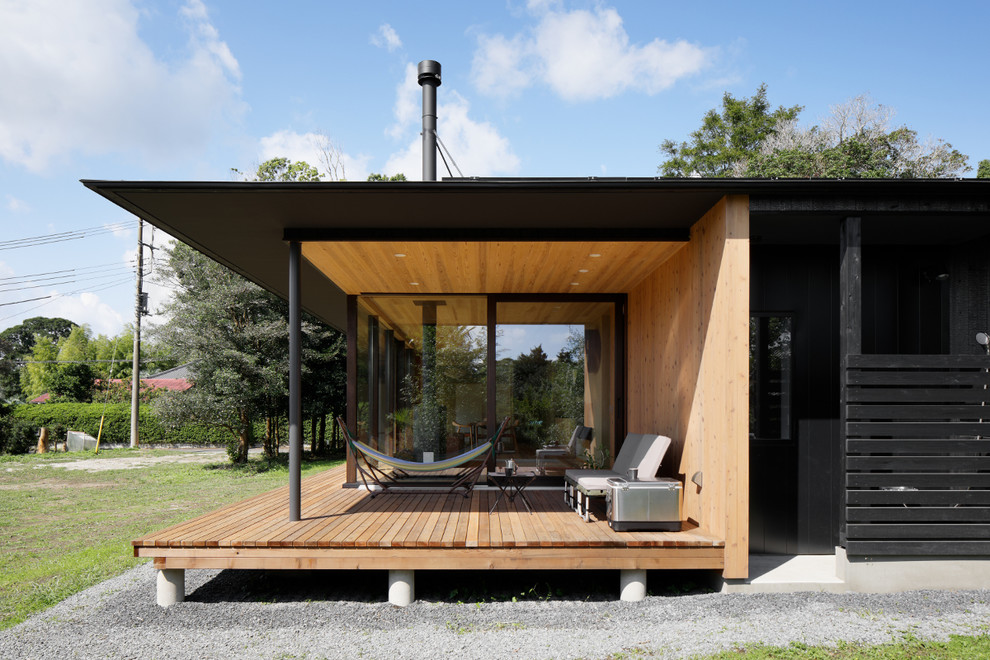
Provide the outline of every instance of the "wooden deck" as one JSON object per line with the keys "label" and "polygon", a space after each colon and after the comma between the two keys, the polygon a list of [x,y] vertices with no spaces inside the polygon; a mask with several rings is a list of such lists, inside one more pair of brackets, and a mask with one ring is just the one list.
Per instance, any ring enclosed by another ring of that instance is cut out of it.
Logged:
{"label": "wooden deck", "polygon": [[302,521],[289,522],[287,487],[263,494],[133,541],[135,556],[155,558],[155,568],[388,569],[684,569],[689,568],[722,569],[724,565],[724,541],[687,522],[682,532],[615,532],[601,519],[586,523],[564,504],[560,490],[526,490],[534,511],[531,515],[518,499],[512,504],[503,499],[494,513],[488,514],[498,490],[477,490],[468,498],[437,493],[383,494],[372,499],[366,491],[342,488],[345,472],[343,466],[309,477],[302,482]]}

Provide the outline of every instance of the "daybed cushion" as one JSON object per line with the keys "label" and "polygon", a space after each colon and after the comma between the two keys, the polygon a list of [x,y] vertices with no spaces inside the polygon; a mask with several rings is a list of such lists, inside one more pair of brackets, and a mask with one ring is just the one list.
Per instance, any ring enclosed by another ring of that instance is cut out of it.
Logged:
{"label": "daybed cushion", "polygon": [[637,468],[639,479],[652,479],[658,472],[663,458],[672,442],[669,437],[650,434],[628,434],[613,465],[613,470],[566,470],[564,479],[576,484],[584,491],[604,491],[607,486],[607,478],[624,477],[630,468]]}

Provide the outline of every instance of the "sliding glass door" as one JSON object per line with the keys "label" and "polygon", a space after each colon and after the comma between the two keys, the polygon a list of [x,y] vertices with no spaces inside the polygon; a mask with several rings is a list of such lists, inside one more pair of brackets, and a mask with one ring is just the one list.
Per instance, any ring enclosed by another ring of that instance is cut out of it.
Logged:
{"label": "sliding glass door", "polygon": [[[498,301],[496,316],[496,413],[499,418],[509,415],[511,425],[504,451],[515,454],[523,463],[536,459],[547,472],[554,472],[586,463],[607,464],[614,432],[613,412],[616,395],[614,358],[616,327],[615,303],[608,301],[569,302],[554,300]],[[577,426],[588,427],[592,430],[569,444]]]}
{"label": "sliding glass door", "polygon": [[[357,300],[357,373],[352,376],[357,389],[357,426],[359,437],[383,452],[413,460],[434,460],[462,452],[483,441],[495,429],[490,420],[511,419],[501,448],[503,455],[524,463],[538,461],[550,474],[578,464],[608,464],[619,422],[615,412],[621,397],[621,364],[615,359],[621,350],[621,300],[615,297],[399,296],[360,296]],[[589,427],[575,443],[569,443],[577,426]]]}

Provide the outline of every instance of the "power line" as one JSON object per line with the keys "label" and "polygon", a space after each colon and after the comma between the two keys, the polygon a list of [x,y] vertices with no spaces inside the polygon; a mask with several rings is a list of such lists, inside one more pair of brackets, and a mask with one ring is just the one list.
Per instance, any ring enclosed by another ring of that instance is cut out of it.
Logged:
{"label": "power line", "polygon": [[74,284],[80,282],[104,279],[118,276],[121,270],[131,271],[131,266],[122,265],[117,267],[100,271],[94,271],[85,274],[85,277],[59,276],[48,278],[40,278],[37,280],[28,280],[28,282],[49,280],[47,282],[39,284],[0,284],[0,293],[8,293],[30,289],[53,287],[61,285]]}
{"label": "power line", "polygon": [[[97,360],[15,360],[14,362],[19,365],[36,364],[82,364],[105,363],[111,363],[120,360],[108,359],[101,359]],[[162,362],[164,360],[152,358],[146,358],[141,360],[142,363]]]}
{"label": "power line", "polygon": [[[0,286],[7,286],[4,282],[17,281],[35,281],[45,277],[61,275],[71,273],[79,273],[113,267],[118,267],[122,265],[121,262],[112,262],[108,263],[74,268],[70,268],[44,272],[16,276],[0,277]],[[130,267],[134,267],[134,259],[124,263]]]}
{"label": "power line", "polygon": [[23,238],[4,241],[0,241],[0,251],[64,242],[127,229],[128,223],[118,223],[109,225],[105,225],[77,230]]}
{"label": "power line", "polygon": [[[77,293],[88,292],[94,293],[130,283],[132,280],[129,276],[128,278],[93,288],[89,287],[84,287],[70,292],[54,294],[50,296],[39,298],[38,299],[50,298],[50,300],[35,306],[5,317],[0,318],[0,321],[5,321],[25,313],[38,309],[51,303],[60,298],[77,294]],[[22,302],[30,302],[28,301],[19,301]]]}

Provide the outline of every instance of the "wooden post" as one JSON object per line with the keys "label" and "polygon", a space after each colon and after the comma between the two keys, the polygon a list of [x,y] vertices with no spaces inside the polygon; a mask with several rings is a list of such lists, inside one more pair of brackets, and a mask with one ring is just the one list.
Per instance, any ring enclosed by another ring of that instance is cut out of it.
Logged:
{"label": "wooden post", "polygon": [[848,356],[862,354],[862,225],[860,217],[847,217],[840,224],[840,250],[839,289],[840,300],[839,317],[840,327],[839,338],[840,372],[839,376],[840,390],[840,441],[838,474],[840,478],[841,512],[839,523],[839,543],[844,547],[846,543],[846,492],[845,488],[846,456],[846,413],[847,395],[846,376]]}
{"label": "wooden post", "polygon": [[37,446],[37,453],[47,453],[48,449],[48,431],[47,427],[42,427],[40,430],[39,440]]}

